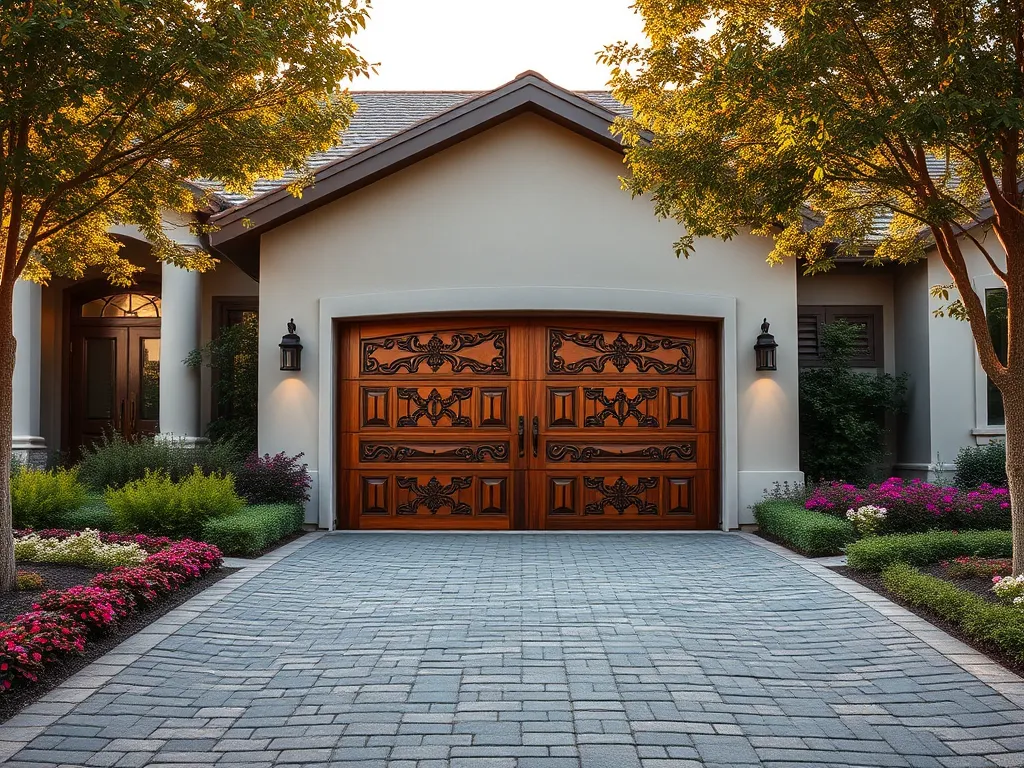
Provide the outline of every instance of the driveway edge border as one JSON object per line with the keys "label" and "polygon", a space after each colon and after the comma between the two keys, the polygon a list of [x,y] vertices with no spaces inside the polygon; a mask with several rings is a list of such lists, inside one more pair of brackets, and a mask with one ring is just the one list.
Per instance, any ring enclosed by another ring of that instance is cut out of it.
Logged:
{"label": "driveway edge border", "polygon": [[874,610],[889,620],[898,625],[982,682],[989,686],[1017,707],[1024,708],[1024,679],[931,623],[876,592],[820,564],[813,559],[806,557],[751,533],[739,532],[735,534],[792,562]]}
{"label": "driveway edge border", "polygon": [[325,536],[324,532],[313,532],[254,560],[151,623],[69,678],[15,715],[0,726],[0,763],[8,760],[49,727],[151,649],[234,591],[282,560]]}

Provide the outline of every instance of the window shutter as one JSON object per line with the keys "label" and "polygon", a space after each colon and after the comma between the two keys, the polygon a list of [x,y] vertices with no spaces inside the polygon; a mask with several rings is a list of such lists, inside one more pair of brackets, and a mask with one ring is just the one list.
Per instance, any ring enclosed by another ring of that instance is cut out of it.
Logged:
{"label": "window shutter", "polygon": [[802,364],[817,362],[821,359],[820,341],[821,327],[824,321],[824,308],[803,306],[798,309],[798,358]]}
{"label": "window shutter", "polygon": [[875,312],[866,312],[859,308],[851,310],[839,307],[830,308],[826,315],[826,322],[844,321],[859,328],[860,332],[857,337],[855,350],[852,359],[853,365],[874,366],[881,366],[882,362],[878,353],[879,345],[877,341],[880,329]]}

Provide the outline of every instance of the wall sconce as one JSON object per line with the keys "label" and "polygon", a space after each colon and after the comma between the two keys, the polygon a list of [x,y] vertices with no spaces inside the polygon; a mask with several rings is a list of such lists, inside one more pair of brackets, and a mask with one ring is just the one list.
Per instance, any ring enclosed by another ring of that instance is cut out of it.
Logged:
{"label": "wall sconce", "polygon": [[280,371],[301,371],[301,357],[302,345],[300,341],[300,337],[295,333],[296,328],[293,317],[287,324],[288,333],[283,336],[280,345]]}
{"label": "wall sconce", "polygon": [[769,324],[766,317],[761,326],[761,333],[757,338],[754,348],[756,356],[756,371],[773,371],[777,370],[776,358],[776,352],[778,345],[775,340],[774,336],[769,333]]}

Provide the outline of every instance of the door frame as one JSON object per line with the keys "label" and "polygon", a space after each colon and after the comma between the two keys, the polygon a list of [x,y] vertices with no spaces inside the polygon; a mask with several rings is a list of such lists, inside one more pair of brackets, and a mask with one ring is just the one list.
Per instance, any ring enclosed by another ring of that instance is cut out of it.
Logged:
{"label": "door frame", "polygon": [[364,319],[432,315],[542,313],[546,314],[627,315],[638,317],[700,320],[717,322],[719,339],[719,517],[721,530],[738,529],[739,512],[738,431],[738,379],[737,298],[654,290],[587,287],[531,286],[505,287],[485,286],[354,294],[323,298],[319,302],[318,347],[322,354],[317,373],[320,423],[326,425],[318,430],[315,488],[319,527],[330,530],[336,529],[336,506],[340,497],[337,476],[338,397],[343,323]]}
{"label": "door frame", "polygon": [[61,446],[65,452],[76,451],[80,446],[71,446],[72,386],[72,345],[75,329],[84,326],[114,327],[161,328],[162,316],[158,318],[80,318],[80,308],[83,303],[112,294],[130,292],[161,296],[161,280],[159,276],[143,274],[136,277],[133,285],[126,288],[113,285],[104,278],[98,278],[81,281],[63,289],[62,330],[63,348],[61,354]]}

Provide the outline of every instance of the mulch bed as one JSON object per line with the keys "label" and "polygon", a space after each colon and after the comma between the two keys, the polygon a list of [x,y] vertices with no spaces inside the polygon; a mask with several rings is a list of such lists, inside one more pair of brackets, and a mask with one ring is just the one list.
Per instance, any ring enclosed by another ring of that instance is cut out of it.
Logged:
{"label": "mulch bed", "polygon": [[42,589],[0,593],[0,622],[9,621],[18,615],[32,610],[32,605],[42,592],[51,589],[63,590],[73,586],[85,584],[101,570],[78,566],[37,563],[23,563],[18,565],[18,571],[27,571],[37,573],[45,579]]}
{"label": "mulch bed", "polygon": [[[980,642],[966,634],[959,626],[922,607],[910,604],[886,589],[879,574],[854,569],[847,566],[835,566],[830,569],[872,590],[929,622],[1014,673],[1024,677],[1024,663],[1017,661],[997,647],[987,643]],[[991,582],[983,579],[952,579],[944,577],[942,567],[938,565],[921,567],[920,571],[933,575],[994,602],[995,598],[991,591]]]}
{"label": "mulch bed", "polygon": [[[49,666],[36,684],[13,689],[0,695],[0,723],[7,720],[73,675],[154,621],[238,569],[224,568],[190,582],[181,589],[152,606],[138,611],[117,626],[116,630],[108,636],[90,639],[82,656],[69,658]],[[81,567],[35,564],[24,564],[21,569],[39,572],[47,582],[44,588],[64,588],[87,582],[97,571]],[[0,596],[0,620],[6,620],[28,610],[40,591],[27,591]]]}

